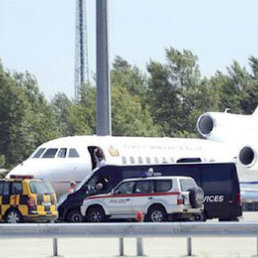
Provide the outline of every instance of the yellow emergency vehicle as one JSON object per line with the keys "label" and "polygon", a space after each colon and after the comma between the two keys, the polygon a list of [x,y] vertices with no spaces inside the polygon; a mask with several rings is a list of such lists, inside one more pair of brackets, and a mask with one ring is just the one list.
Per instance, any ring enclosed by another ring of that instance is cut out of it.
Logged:
{"label": "yellow emergency vehicle", "polygon": [[13,176],[9,179],[0,179],[0,221],[10,223],[17,223],[25,221],[54,221],[57,217],[58,213],[56,207],[56,195],[50,184],[44,181],[39,179],[35,179],[30,176]]}

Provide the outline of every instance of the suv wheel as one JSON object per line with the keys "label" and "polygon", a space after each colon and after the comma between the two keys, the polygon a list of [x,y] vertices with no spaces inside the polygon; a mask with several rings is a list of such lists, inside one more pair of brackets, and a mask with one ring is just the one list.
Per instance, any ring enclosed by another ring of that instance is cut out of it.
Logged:
{"label": "suv wheel", "polygon": [[70,222],[78,223],[83,221],[83,217],[78,209],[74,209],[70,211],[69,211],[67,215],[67,220]]}
{"label": "suv wheel", "polygon": [[21,222],[22,219],[21,216],[18,211],[14,210],[9,211],[6,215],[5,220],[8,223],[17,223]]}
{"label": "suv wheel", "polygon": [[102,208],[100,207],[92,207],[88,210],[86,218],[88,222],[104,222],[105,220],[105,214]]}
{"label": "suv wheel", "polygon": [[164,208],[160,206],[152,206],[149,210],[147,214],[147,221],[155,222],[159,222],[166,221],[167,219],[167,214]]}
{"label": "suv wheel", "polygon": [[189,195],[190,203],[193,208],[198,208],[202,206],[204,201],[204,193],[202,189],[203,188],[197,187],[195,188],[190,189]]}

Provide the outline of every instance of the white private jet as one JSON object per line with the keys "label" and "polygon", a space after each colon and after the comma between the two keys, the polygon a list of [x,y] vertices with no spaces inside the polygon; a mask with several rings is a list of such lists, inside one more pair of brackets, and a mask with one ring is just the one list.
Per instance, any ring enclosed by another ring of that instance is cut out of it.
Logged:
{"label": "white private jet", "polygon": [[232,161],[232,156],[229,151],[226,151],[224,144],[203,139],[158,138],[142,137],[124,137],[102,136],[74,136],[55,139],[43,144],[36,149],[29,158],[14,168],[7,176],[14,175],[34,175],[34,177],[46,179],[50,181],[56,192],[59,195],[67,191],[72,180],[78,183],[91,171],[96,167],[96,162],[94,156],[94,150],[99,147],[104,153],[106,163],[115,165],[144,164],[154,164],[188,162],[225,162]]}
{"label": "white private jet", "polygon": [[242,194],[242,201],[247,201],[247,199],[251,201],[258,200],[258,140],[257,136],[258,130],[258,106],[252,115],[243,115],[233,114],[226,112],[209,112],[200,116],[197,122],[197,129],[201,135],[205,137],[207,140],[224,143],[232,152],[235,157],[238,171]]}

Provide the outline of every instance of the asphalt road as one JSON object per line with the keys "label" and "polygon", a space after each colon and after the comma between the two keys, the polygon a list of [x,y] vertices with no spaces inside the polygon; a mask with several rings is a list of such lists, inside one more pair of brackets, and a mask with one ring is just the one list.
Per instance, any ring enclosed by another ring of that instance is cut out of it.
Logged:
{"label": "asphalt road", "polygon": [[[257,254],[257,238],[207,238],[201,237],[203,238],[192,238],[192,252],[195,257],[210,258],[228,258],[252,257]],[[58,252],[59,256],[68,258],[97,257],[119,257],[119,239],[101,239],[95,238],[73,239],[67,238],[69,239],[58,239]],[[52,239],[0,239],[0,258],[40,258],[51,257],[53,254],[53,250]],[[143,238],[144,248],[144,257],[163,257],[161,258],[170,257],[185,257],[187,253],[186,242],[187,242],[186,238]],[[136,239],[130,238],[126,238],[124,241],[124,254],[126,258],[136,257]],[[241,220],[246,221],[258,221],[258,212],[245,212]]]}

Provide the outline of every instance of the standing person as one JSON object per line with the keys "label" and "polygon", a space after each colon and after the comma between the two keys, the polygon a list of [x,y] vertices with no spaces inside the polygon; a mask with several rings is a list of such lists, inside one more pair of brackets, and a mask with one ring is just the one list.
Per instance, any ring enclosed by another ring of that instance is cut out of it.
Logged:
{"label": "standing person", "polygon": [[96,166],[99,167],[105,166],[106,162],[105,161],[105,157],[103,152],[102,149],[98,148],[97,147],[94,151],[94,154],[96,162]]}
{"label": "standing person", "polygon": [[70,186],[67,192],[67,193],[71,193],[75,191],[76,186],[76,182],[75,181],[71,181]]}

